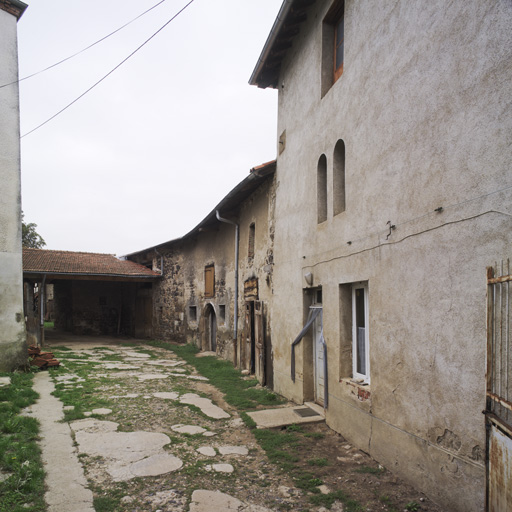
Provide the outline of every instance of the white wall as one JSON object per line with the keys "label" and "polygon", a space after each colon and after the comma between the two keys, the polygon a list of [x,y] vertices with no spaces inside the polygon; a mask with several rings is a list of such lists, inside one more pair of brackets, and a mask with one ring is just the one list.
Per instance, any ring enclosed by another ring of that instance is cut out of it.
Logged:
{"label": "white wall", "polygon": [[[311,354],[298,349],[296,384],[289,378],[290,344],[304,321],[304,273],[313,272],[315,286],[323,286],[324,332],[328,347],[330,401],[327,423],[451,511],[475,511],[483,509],[485,432],[484,427],[486,330],[486,267],[511,255],[512,195],[510,177],[512,118],[512,4],[504,0],[494,2],[392,1],[345,0],[345,49],[343,74],[322,99],[320,68],[323,19],[332,2],[316,2],[282,65],[279,92],[278,136],[286,129],[286,150],[278,157],[272,333],[275,353],[275,390],[300,402],[307,393],[305,381],[311,365]],[[369,281],[371,386],[363,388],[371,394],[363,399],[347,373],[340,324],[346,306],[340,298],[340,284]],[[346,142],[346,212],[332,216],[332,165],[334,146],[340,138]],[[317,224],[316,191],[317,164],[321,154],[326,154],[329,186],[327,222]],[[387,221],[397,226],[388,238]]]}
{"label": "white wall", "polygon": [[[0,88],[0,181],[1,185],[0,208],[0,371],[10,371],[19,366],[25,364],[27,360],[23,308],[22,280],[21,225],[20,145],[19,108],[18,85]],[[18,80],[17,50],[17,22],[16,17],[0,9],[0,86]]]}

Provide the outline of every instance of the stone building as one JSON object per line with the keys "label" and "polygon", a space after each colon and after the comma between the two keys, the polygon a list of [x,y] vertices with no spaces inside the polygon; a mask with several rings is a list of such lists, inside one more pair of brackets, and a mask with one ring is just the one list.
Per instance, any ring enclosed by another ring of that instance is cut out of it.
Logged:
{"label": "stone building", "polygon": [[19,100],[18,75],[17,22],[28,5],[16,0],[0,0],[0,85],[5,86],[0,89],[0,182],[2,187],[0,205],[0,371],[11,371],[26,364],[26,339],[23,312],[21,230],[21,193]]}
{"label": "stone building", "polygon": [[150,338],[152,334],[152,288],[161,277],[160,273],[131,261],[121,260],[109,254],[48,250],[23,248],[24,307],[27,324],[27,336],[30,344],[44,345],[44,325],[48,304],[48,292],[51,288],[54,326],[57,330],[78,335],[125,335],[141,338]]}
{"label": "stone building", "polygon": [[[512,4],[508,1],[446,1],[285,0],[249,83],[278,90],[278,117],[273,289],[271,324],[274,353],[274,390],[297,402],[313,400],[325,405],[328,425],[450,511],[482,511],[486,492],[486,422],[482,412],[486,404],[487,311],[488,307],[486,268],[511,256],[512,209],[511,166],[512,158]],[[507,420],[497,429],[510,434],[510,343],[507,337],[499,370],[505,383],[500,404]],[[512,504],[509,468],[501,499],[495,510],[510,510]],[[512,445],[508,437],[502,463],[510,468]],[[311,326],[303,337],[297,335],[308,322]],[[510,324],[510,318],[503,313],[502,322]]]}
{"label": "stone building", "polygon": [[214,351],[224,358],[256,375],[260,381],[271,386],[273,376],[271,339],[269,327],[269,305],[272,293],[273,251],[273,207],[275,200],[274,161],[253,168],[248,176],[233,189],[200,224],[185,236],[127,255],[129,259],[162,272],[162,279],[153,287],[153,336],[160,339],[194,343],[204,351]]}

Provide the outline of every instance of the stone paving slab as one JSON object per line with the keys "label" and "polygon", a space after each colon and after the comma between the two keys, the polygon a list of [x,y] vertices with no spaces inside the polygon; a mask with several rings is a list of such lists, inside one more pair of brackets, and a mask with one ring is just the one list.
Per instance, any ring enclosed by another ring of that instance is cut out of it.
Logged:
{"label": "stone paving slab", "polygon": [[40,427],[42,458],[46,475],[45,481],[47,489],[45,499],[48,505],[48,512],[95,512],[93,505],[93,493],[86,487],[88,486],[83,469],[77,457],[73,442],[69,425],[61,422],[63,418],[63,404],[51,394],[56,389],[47,371],[35,374],[33,389],[41,396],[31,408],[34,415],[40,422]]}
{"label": "stone paving slab", "polygon": [[[247,413],[253,420],[257,424],[257,428],[275,428],[294,424],[315,423],[324,422],[325,418],[324,413],[307,406],[296,406],[294,407],[277,408],[275,409],[263,410]],[[301,417],[296,411],[298,409],[308,409],[315,410],[318,414],[314,416]]]}
{"label": "stone paving slab", "polygon": [[8,386],[11,384],[11,380],[10,377],[0,377],[0,387]]}
{"label": "stone paving slab", "polygon": [[190,505],[189,512],[271,512],[270,509],[260,506],[247,504],[227,494],[217,491],[197,490],[192,493],[192,500]]}
{"label": "stone paving slab", "polygon": [[219,407],[213,404],[211,400],[206,398],[203,398],[196,394],[192,393],[187,393],[182,395],[180,399],[180,403],[186,404],[193,405],[200,408],[203,413],[208,416],[215,419],[226,419],[232,416]]}

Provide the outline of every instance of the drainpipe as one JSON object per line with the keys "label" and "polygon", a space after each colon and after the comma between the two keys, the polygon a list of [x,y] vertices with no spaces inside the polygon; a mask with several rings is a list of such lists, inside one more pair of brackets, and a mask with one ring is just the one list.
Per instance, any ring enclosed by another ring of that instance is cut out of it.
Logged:
{"label": "drainpipe", "polygon": [[44,274],[39,295],[40,322],[40,346],[43,347],[44,345],[44,320],[45,298],[45,292],[46,274]]}
{"label": "drainpipe", "polygon": [[220,211],[216,210],[216,215],[217,219],[221,222],[227,223],[235,226],[235,290],[234,313],[234,337],[233,341],[234,355],[234,365],[237,366],[237,345],[238,325],[237,327],[238,319],[238,289],[239,267],[239,225],[236,223],[227,219],[221,217],[219,212]]}

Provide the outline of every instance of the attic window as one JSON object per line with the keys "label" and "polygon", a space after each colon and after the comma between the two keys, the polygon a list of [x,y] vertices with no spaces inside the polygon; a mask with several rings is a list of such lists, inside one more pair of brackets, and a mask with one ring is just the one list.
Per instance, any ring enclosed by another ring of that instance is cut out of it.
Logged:
{"label": "attic window", "polygon": [[344,17],[343,12],[334,25],[334,82],[342,75],[343,71],[343,61],[344,39]]}
{"label": "attic window", "polygon": [[337,80],[342,76],[344,64],[344,0],[336,0],[329,10],[323,21],[322,36],[322,58],[321,81],[321,96],[323,97]]}

